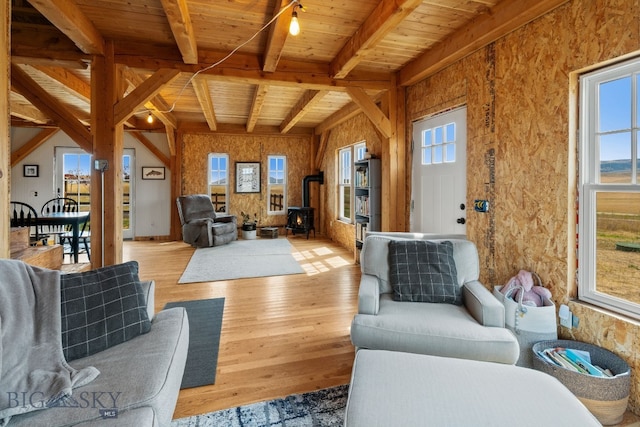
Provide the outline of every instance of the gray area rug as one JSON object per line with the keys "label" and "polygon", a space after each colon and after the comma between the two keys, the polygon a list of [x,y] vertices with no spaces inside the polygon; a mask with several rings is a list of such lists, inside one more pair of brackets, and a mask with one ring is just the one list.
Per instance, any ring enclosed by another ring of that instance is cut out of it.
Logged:
{"label": "gray area rug", "polygon": [[325,427],[342,426],[348,393],[348,384],[336,387],[302,394],[292,395],[284,398],[228,409],[201,415],[175,420],[171,423],[172,427],[303,427]]}
{"label": "gray area rug", "polygon": [[197,248],[178,283],[182,284],[247,278],[298,274],[305,272],[292,255],[292,246],[285,238],[273,239],[237,240],[225,245],[208,248]]}
{"label": "gray area rug", "polygon": [[220,337],[225,298],[221,298],[188,301],[172,302],[165,304],[165,308],[182,307],[186,309],[189,322],[189,345],[185,369],[181,385],[181,389],[196,387],[215,383]]}

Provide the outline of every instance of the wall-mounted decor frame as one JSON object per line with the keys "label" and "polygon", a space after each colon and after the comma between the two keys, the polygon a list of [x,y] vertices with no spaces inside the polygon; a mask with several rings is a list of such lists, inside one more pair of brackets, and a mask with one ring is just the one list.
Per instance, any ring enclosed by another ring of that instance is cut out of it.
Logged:
{"label": "wall-mounted decor frame", "polygon": [[23,168],[23,176],[26,177],[39,177],[39,165],[24,165]]}
{"label": "wall-mounted decor frame", "polygon": [[142,180],[165,180],[165,167],[142,167]]}
{"label": "wall-mounted decor frame", "polygon": [[260,162],[236,162],[236,168],[235,183],[236,193],[260,193]]}

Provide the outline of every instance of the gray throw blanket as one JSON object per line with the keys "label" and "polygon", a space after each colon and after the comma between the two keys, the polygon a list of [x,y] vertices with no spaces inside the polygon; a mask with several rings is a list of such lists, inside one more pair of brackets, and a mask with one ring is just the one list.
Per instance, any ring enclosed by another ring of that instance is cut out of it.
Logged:
{"label": "gray throw blanket", "polygon": [[0,259],[0,426],[7,426],[11,416],[46,408],[53,405],[59,400],[72,395],[72,389],[89,383],[99,375],[98,369],[91,367],[78,371],[68,365],[63,354],[61,334],[60,285],[60,272],[34,267],[17,260]]}

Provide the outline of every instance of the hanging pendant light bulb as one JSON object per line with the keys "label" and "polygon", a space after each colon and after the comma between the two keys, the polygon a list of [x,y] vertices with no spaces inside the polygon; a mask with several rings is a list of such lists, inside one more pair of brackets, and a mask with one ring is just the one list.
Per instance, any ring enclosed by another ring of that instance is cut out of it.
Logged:
{"label": "hanging pendant light bulb", "polygon": [[154,122],[154,118],[151,112],[150,111],[146,119],[147,123],[152,124]]}
{"label": "hanging pendant light bulb", "polygon": [[294,10],[292,13],[292,19],[291,19],[289,31],[291,35],[296,36],[300,33],[300,27],[298,19],[297,12],[295,11],[295,7],[294,5]]}

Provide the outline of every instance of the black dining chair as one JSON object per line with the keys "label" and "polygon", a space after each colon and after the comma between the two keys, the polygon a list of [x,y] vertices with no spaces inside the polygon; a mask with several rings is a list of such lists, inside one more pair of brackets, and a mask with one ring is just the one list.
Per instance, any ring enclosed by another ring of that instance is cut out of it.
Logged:
{"label": "black dining chair", "polygon": [[[46,216],[53,213],[68,212],[78,212],[78,204],[76,200],[66,197],[57,197],[44,203],[41,209],[41,215]],[[48,225],[42,229],[51,235],[57,236],[56,243],[62,244],[60,237],[62,233],[71,232],[71,225]]]}
{"label": "black dining chair", "polygon": [[[79,231],[78,237],[79,241],[78,249],[78,253],[86,253],[89,261],[90,261],[90,239],[91,235],[90,226],[90,216],[89,214]],[[73,254],[74,256],[73,243],[73,232],[70,230],[60,235],[60,242],[63,247],[63,256],[68,254],[73,261]]]}
{"label": "black dining chair", "polygon": [[33,207],[26,203],[15,201],[10,201],[10,210],[9,214],[10,220],[10,227],[30,227],[30,245],[33,246],[40,244],[38,243],[46,244],[49,237],[50,236],[42,231],[37,223],[38,214]]}

